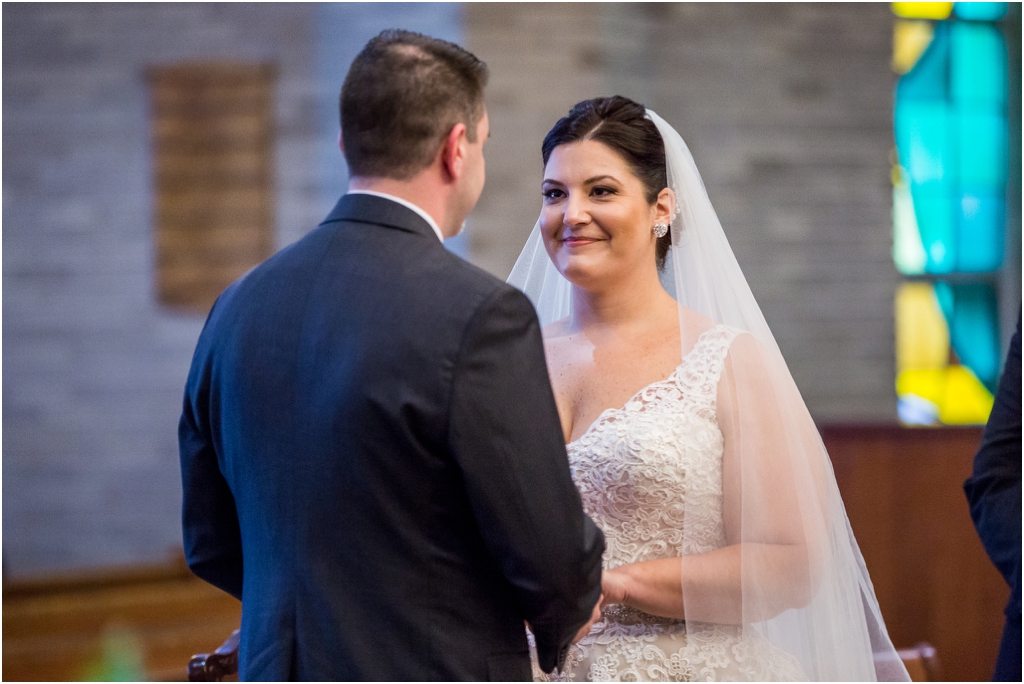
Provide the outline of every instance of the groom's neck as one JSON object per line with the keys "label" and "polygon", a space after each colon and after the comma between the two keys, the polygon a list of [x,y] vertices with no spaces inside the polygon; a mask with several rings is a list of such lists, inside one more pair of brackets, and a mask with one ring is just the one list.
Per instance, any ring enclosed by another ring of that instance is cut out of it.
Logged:
{"label": "groom's neck", "polygon": [[408,180],[399,180],[387,178],[361,177],[357,176],[350,179],[348,186],[349,191],[360,190],[378,192],[394,196],[416,205],[432,217],[446,237],[450,237],[448,228],[447,193],[441,183],[435,182],[428,173],[421,173]]}

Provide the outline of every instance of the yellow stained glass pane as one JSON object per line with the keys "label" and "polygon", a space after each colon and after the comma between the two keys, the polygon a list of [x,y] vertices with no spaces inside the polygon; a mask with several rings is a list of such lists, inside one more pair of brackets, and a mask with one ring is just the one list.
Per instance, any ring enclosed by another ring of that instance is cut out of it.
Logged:
{"label": "yellow stained glass pane", "polygon": [[916,369],[937,369],[945,367],[948,363],[950,342],[948,327],[935,296],[933,286],[928,283],[904,283],[898,289],[895,302],[896,363],[898,373]]}
{"label": "yellow stained glass pane", "polygon": [[940,406],[945,396],[946,368],[937,368],[935,369],[926,369],[908,370],[900,372],[897,378],[896,388],[898,396],[914,395]]}
{"label": "yellow stained glass pane", "polygon": [[943,398],[939,405],[939,417],[942,422],[948,424],[983,424],[987,422],[994,402],[993,396],[970,370],[963,366],[951,366],[946,371],[946,379]]}
{"label": "yellow stained glass pane", "polygon": [[942,20],[948,18],[951,14],[954,2],[893,2],[892,5],[893,12],[898,16],[911,19],[923,19]]}
{"label": "yellow stained glass pane", "polygon": [[894,39],[892,68],[896,73],[903,74],[908,72],[912,69],[933,39],[934,31],[932,24],[928,21],[899,19],[895,21],[894,32]]}

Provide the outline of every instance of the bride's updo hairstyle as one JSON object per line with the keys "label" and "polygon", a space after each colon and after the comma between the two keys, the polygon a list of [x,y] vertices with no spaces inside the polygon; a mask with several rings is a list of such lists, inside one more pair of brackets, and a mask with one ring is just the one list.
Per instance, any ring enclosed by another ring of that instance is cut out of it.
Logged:
{"label": "bride's updo hairstyle", "polygon": [[[589,140],[600,142],[620,155],[643,185],[647,202],[653,205],[662,189],[667,187],[666,159],[663,140],[653,121],[647,118],[645,106],[622,96],[617,95],[582,101],[574,106],[565,117],[561,118],[547,134],[542,145],[542,155],[545,166],[554,149],[560,145]],[[658,270],[662,270],[672,241],[671,226],[669,232],[657,240],[656,257]]]}

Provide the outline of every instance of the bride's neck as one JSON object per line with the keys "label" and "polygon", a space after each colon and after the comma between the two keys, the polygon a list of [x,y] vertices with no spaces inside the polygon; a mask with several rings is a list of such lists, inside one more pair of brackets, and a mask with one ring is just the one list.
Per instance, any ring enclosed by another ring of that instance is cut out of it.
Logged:
{"label": "bride's neck", "polygon": [[610,328],[620,329],[637,324],[644,325],[656,320],[669,299],[674,302],[659,281],[656,269],[626,279],[603,283],[598,288],[586,289],[574,285],[572,289],[573,307],[572,322],[575,329],[583,330]]}

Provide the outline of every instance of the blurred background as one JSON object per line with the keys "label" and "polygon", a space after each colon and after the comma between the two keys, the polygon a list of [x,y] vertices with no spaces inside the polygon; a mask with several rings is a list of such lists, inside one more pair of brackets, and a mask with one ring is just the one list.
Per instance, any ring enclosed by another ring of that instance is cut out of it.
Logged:
{"label": "blurred background", "polygon": [[337,146],[337,99],[348,65],[369,38],[385,28],[408,28],[462,44],[489,64],[487,186],[466,230],[446,246],[502,279],[507,275],[540,210],[540,143],[546,131],[580,99],[620,93],[646,103],[677,128],[690,147],[730,241],[825,441],[896,646],[933,643],[948,679],[986,679],[995,661],[1007,589],[974,535],[963,490],[1021,302],[1021,5],[1008,3],[324,4],[287,3],[53,4],[3,3],[3,675],[5,679],[181,678],[190,652],[215,648],[238,622],[238,603],[191,578],[181,561],[176,427],[191,354],[210,303],[231,280],[315,227],[346,188],[346,167]]}

